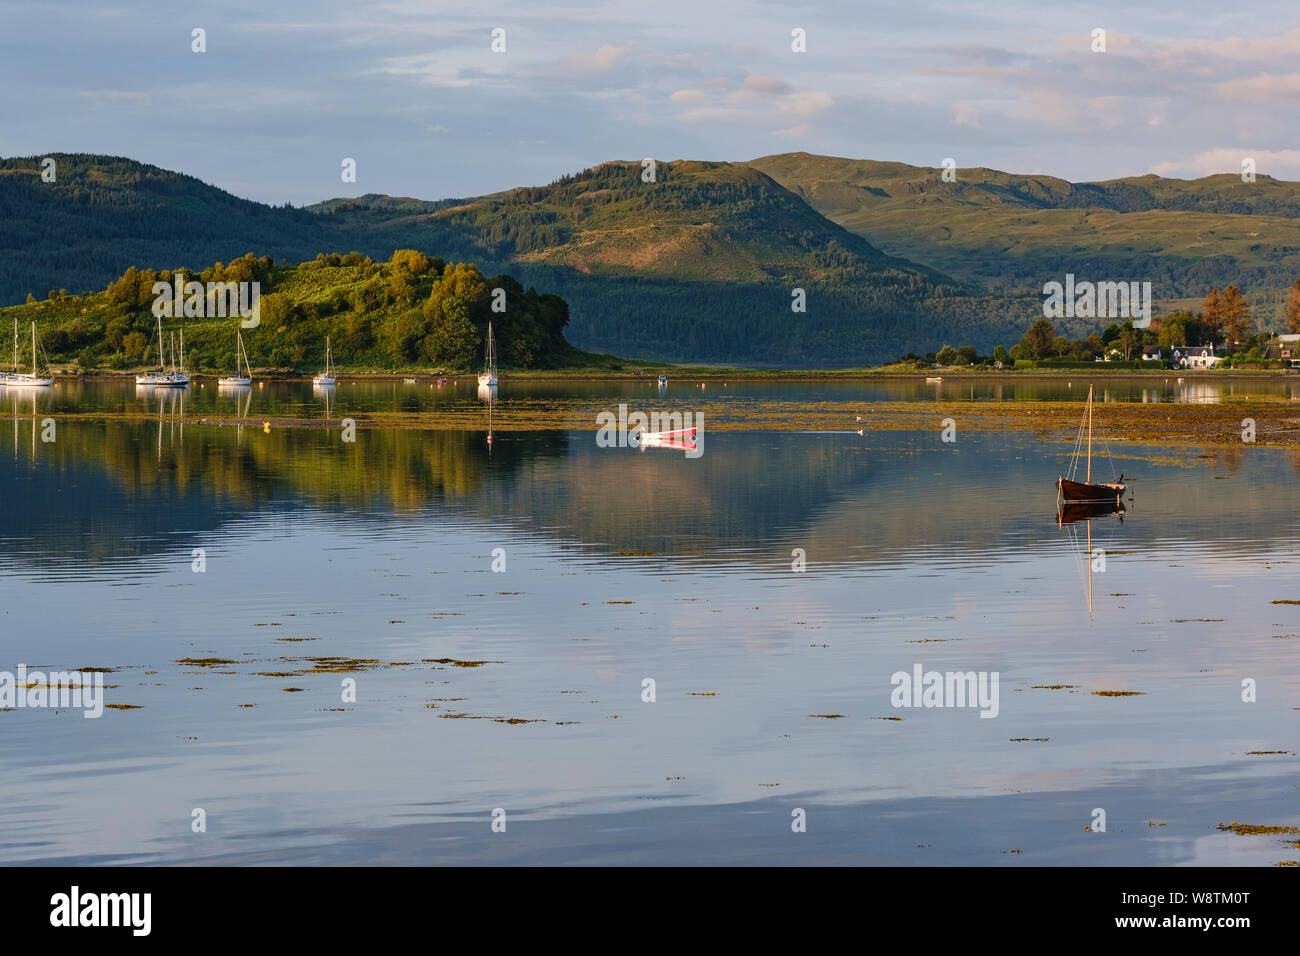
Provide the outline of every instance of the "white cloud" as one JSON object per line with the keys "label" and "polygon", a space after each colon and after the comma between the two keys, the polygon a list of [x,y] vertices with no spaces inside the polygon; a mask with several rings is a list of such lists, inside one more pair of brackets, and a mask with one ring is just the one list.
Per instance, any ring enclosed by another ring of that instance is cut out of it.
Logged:
{"label": "white cloud", "polygon": [[598,48],[593,54],[569,54],[557,65],[556,72],[572,76],[593,76],[610,72],[628,52],[628,48],[606,44]]}
{"label": "white cloud", "polygon": [[1290,105],[1295,103],[1300,94],[1300,73],[1284,74],[1264,74],[1224,82],[1217,85],[1217,91],[1222,97],[1260,103],[1271,102],[1283,102]]}
{"label": "white cloud", "polygon": [[1163,162],[1151,166],[1149,171],[1158,175],[1173,178],[1194,178],[1221,173],[1241,174],[1243,160],[1250,157],[1256,161],[1257,174],[1292,180],[1300,179],[1300,150],[1262,150],[1236,147],[1238,148],[1218,148],[1198,153],[1188,158]]}
{"label": "white cloud", "polygon": [[705,99],[705,95],[702,91],[694,89],[683,89],[675,91],[669,98],[672,103],[686,104],[695,103]]}
{"label": "white cloud", "polygon": [[777,109],[783,113],[791,113],[799,115],[806,115],[823,111],[830,108],[833,104],[833,99],[829,94],[823,91],[811,91],[802,93],[793,93],[782,97],[777,104]]}
{"label": "white cloud", "polygon": [[759,74],[752,74],[744,80],[744,87],[748,90],[759,93],[771,94],[788,92],[790,88],[787,84],[773,77]]}

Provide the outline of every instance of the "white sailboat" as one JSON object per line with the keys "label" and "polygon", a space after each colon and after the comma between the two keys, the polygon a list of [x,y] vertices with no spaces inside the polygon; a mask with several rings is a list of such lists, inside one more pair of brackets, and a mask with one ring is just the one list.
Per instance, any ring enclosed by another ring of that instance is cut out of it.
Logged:
{"label": "white sailboat", "polygon": [[37,352],[38,348],[37,341],[36,325],[33,321],[31,325],[32,347],[32,370],[30,374],[17,372],[17,361],[15,355],[15,371],[6,378],[5,383],[8,387],[48,387],[53,385],[53,378],[41,375],[38,371]]}
{"label": "white sailboat", "polygon": [[485,369],[478,377],[478,385],[483,386],[497,386],[498,380],[496,362],[496,355],[493,336],[492,326],[489,321],[487,334],[485,354]]}
{"label": "white sailboat", "polygon": [[328,386],[336,384],[336,380],[332,363],[332,351],[329,337],[327,335],[326,365],[324,371],[313,378],[313,384],[320,386]]}
{"label": "white sailboat", "polygon": [[[237,330],[236,370],[234,375],[218,379],[218,386],[250,386],[252,382],[251,371],[248,361],[247,355],[242,342],[242,334]],[[241,367],[240,362],[242,356],[243,368],[246,374],[241,374]]]}
{"label": "white sailboat", "polygon": [[157,387],[188,387],[191,379],[184,369],[183,330],[180,331],[179,366],[175,365],[167,372],[159,377],[153,384]]}

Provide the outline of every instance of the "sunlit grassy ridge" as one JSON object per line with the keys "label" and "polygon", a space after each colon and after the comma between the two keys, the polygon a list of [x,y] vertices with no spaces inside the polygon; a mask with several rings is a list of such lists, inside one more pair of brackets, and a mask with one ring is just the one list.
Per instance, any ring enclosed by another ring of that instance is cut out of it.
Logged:
{"label": "sunlit grassy ridge", "polygon": [[1065,272],[1151,279],[1159,299],[1199,295],[1210,287],[1234,283],[1246,289],[1284,289],[1300,275],[1300,184],[1258,175],[1253,183],[1243,182],[1240,175],[1222,174],[1191,180],[1167,179],[1152,175],[1094,183],[1072,183],[1052,176],[1012,174],[984,168],[958,168],[955,183],[942,182],[941,169],[793,153],[764,157],[751,162],[829,218],[896,255],[927,263],[956,277],[1007,290],[1034,291]]}

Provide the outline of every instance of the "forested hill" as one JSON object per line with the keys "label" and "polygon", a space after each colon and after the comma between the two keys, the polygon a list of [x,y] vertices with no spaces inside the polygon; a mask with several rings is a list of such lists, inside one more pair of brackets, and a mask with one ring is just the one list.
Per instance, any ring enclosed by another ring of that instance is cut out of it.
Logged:
{"label": "forested hill", "polygon": [[[387,261],[377,262],[359,253],[321,255],[295,266],[277,265],[271,258],[248,255],[186,275],[186,280],[204,283],[260,283],[260,324],[241,332],[252,368],[314,372],[324,365],[327,336],[337,365],[345,372],[469,369],[481,365],[488,322],[492,323],[501,365],[507,368],[550,368],[592,363],[597,358],[572,348],[564,338],[569,306],[560,296],[523,287],[509,275],[486,276],[472,263],[450,263],[415,250],[397,250]],[[56,363],[74,363],[84,370],[158,367],[157,319],[152,311],[155,282],[175,284],[172,271],[131,267],[99,293],[55,295],[48,299],[0,309],[0,328],[37,326],[43,351]],[[234,372],[237,318],[217,315],[215,298],[195,298],[195,315],[162,319],[168,336],[183,331],[187,368],[200,372]]]}
{"label": "forested hill", "polygon": [[887,255],[825,217],[762,172],[730,163],[662,162],[648,182],[640,162],[610,162],[543,186],[525,187],[475,199],[430,201],[374,195],[330,200],[305,209],[271,207],[237,198],[190,177],[117,158],[55,154],[56,181],[43,182],[40,157],[5,160],[0,168],[0,304],[63,289],[72,294],[103,288],[128,268],[199,269],[249,253],[292,262],[350,250],[383,262],[397,249],[413,249],[451,261],[473,261],[486,273],[507,272],[525,284],[562,295],[571,305],[568,339],[582,348],[655,359],[794,365],[848,365],[888,359],[910,350],[925,352],[951,341],[984,345],[1018,335],[1028,315],[1022,307],[1012,315],[1007,304],[969,296],[939,273]]}
{"label": "forested hill", "polygon": [[938,273],[883,254],[865,240],[834,224],[761,172],[733,164],[678,161],[657,163],[654,182],[646,182],[640,162],[609,162],[542,187],[525,187],[435,210],[411,209],[404,214],[386,215],[387,199],[314,206],[359,248],[395,245],[438,249],[447,254],[493,264],[560,293],[572,304],[571,341],[598,351],[680,361],[719,361],[791,365],[843,365],[885,360],[909,350],[929,351],[951,338],[982,343],[1008,336],[1023,314],[1009,320]]}
{"label": "forested hill", "polygon": [[270,206],[239,198],[189,176],[119,157],[54,153],[53,182],[42,180],[42,156],[0,159],[0,306],[23,301],[29,293],[43,299],[50,290],[64,289],[72,293],[99,290],[131,266],[159,268],[185,267],[200,269],[218,260],[226,262],[254,249],[263,255],[300,261],[334,249],[319,218],[300,209]]}

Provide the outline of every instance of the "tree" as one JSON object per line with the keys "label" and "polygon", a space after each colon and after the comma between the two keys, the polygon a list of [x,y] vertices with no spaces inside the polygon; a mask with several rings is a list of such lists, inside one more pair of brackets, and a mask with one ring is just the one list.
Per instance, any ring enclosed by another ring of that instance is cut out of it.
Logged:
{"label": "tree", "polygon": [[[1202,338],[1202,344],[1211,344],[1223,340],[1223,331],[1224,319],[1220,291],[1216,288],[1212,288],[1203,301],[1203,309],[1200,319]],[[1208,338],[1208,343],[1203,340]]]}
{"label": "tree", "polygon": [[1140,347],[1140,337],[1137,331],[1130,325],[1126,325],[1119,334],[1116,344],[1125,360],[1132,359],[1136,350]]}
{"label": "tree", "polygon": [[949,345],[945,345],[936,355],[936,362],[938,365],[949,366],[955,364],[958,357],[957,351]]}
{"label": "tree", "polygon": [[995,347],[993,355],[994,361],[1005,364],[1008,360],[1008,352],[1005,346],[1000,344]]}
{"label": "tree", "polygon": [[1238,345],[1251,338],[1254,333],[1254,327],[1250,317],[1249,306],[1240,289],[1234,285],[1229,285],[1224,291],[1219,306],[1222,317],[1226,340],[1231,344]]}
{"label": "tree", "polygon": [[1285,315],[1288,330],[1292,333],[1300,333],[1300,279],[1297,279],[1290,288],[1287,299]]}
{"label": "tree", "polygon": [[1024,343],[1036,358],[1044,358],[1051,354],[1055,337],[1055,329],[1052,323],[1044,318],[1036,321],[1027,332]]}

